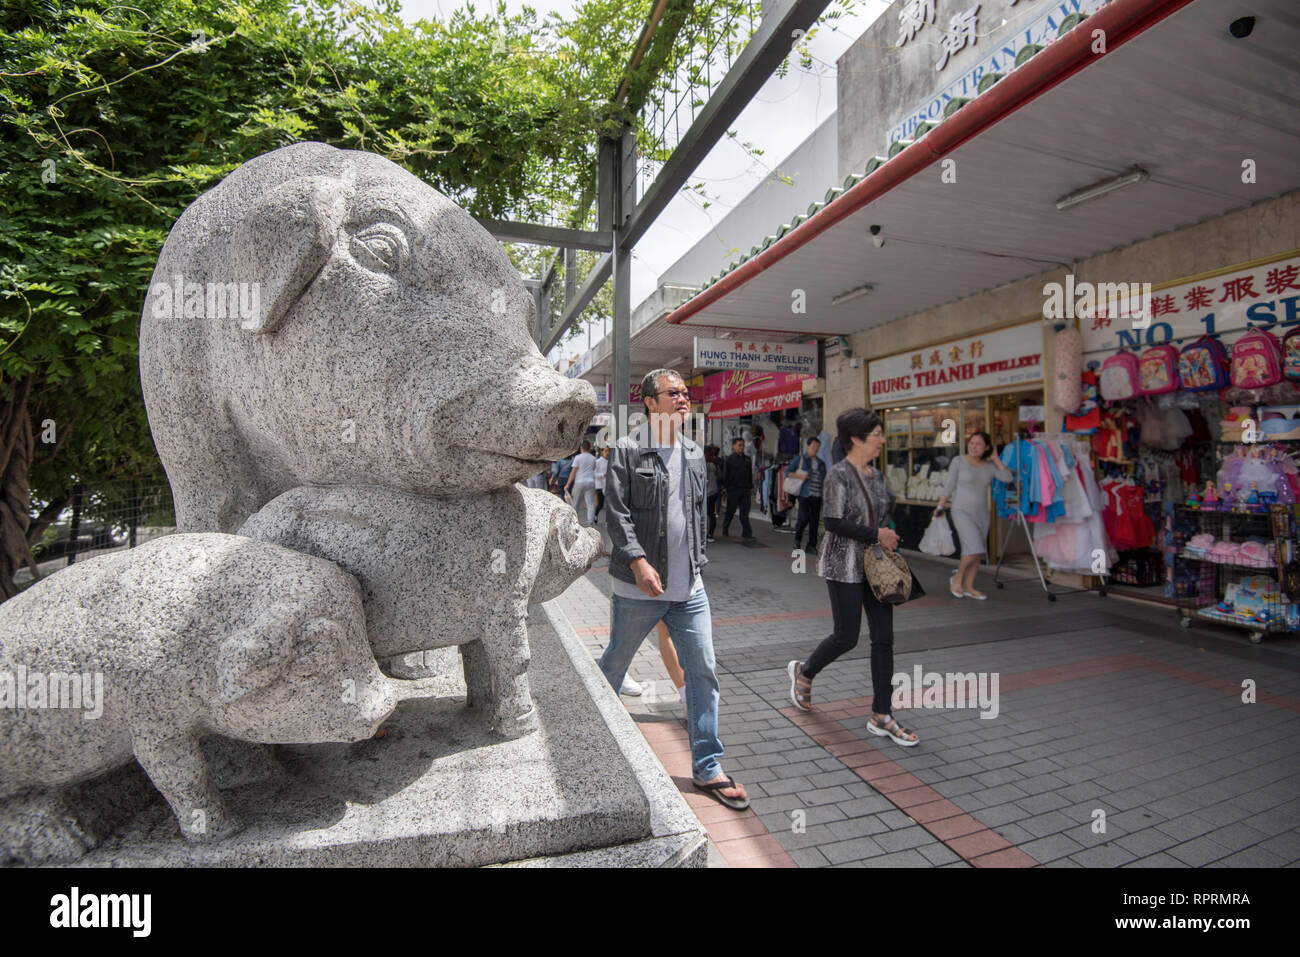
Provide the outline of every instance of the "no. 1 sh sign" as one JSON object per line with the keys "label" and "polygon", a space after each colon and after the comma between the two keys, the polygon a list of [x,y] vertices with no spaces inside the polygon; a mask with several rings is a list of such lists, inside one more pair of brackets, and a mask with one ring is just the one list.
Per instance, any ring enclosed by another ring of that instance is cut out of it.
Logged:
{"label": "no. 1 sh sign", "polygon": [[869,368],[869,395],[872,406],[960,393],[983,392],[1042,380],[1042,326],[1038,321],[955,340],[870,362]]}

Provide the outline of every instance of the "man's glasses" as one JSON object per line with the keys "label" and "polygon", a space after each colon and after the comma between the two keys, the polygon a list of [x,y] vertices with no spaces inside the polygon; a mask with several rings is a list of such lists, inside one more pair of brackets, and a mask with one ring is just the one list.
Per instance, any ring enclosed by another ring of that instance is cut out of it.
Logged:
{"label": "man's glasses", "polygon": [[655,395],[662,396],[666,396],[671,400],[675,401],[679,399],[689,399],[689,392],[681,390],[668,390],[655,393]]}

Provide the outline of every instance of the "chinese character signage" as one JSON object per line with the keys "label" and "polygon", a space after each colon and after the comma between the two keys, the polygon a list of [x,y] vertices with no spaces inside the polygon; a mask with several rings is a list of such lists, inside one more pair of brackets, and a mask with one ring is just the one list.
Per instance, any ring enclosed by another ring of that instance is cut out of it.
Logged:
{"label": "chinese character signage", "polygon": [[722,419],[759,414],[800,406],[803,394],[802,381],[813,377],[803,373],[774,373],[737,370],[715,374],[704,378],[704,402],[707,419]]}
{"label": "chinese character signage", "polygon": [[694,341],[694,367],[699,368],[727,369],[745,371],[783,373],[797,373],[803,375],[815,375],[817,370],[817,347],[815,343],[803,345],[760,341],[751,339],[712,339],[696,337]]}
{"label": "chinese character signage", "polygon": [[1035,322],[926,347],[871,362],[869,368],[869,393],[871,406],[888,405],[903,401],[962,393],[988,392],[1011,386],[1042,381],[1042,324]]}
{"label": "chinese character signage", "polygon": [[1135,352],[1164,342],[1187,343],[1206,334],[1216,337],[1226,346],[1236,341],[1249,328],[1262,328],[1280,337],[1300,323],[1300,256],[1293,256],[1250,268],[1235,267],[1211,277],[1191,280],[1152,291],[1150,305],[1150,324],[1144,329],[1134,329],[1132,319],[1108,315],[1104,303],[1078,317],[1085,353],[1113,353],[1124,347]]}

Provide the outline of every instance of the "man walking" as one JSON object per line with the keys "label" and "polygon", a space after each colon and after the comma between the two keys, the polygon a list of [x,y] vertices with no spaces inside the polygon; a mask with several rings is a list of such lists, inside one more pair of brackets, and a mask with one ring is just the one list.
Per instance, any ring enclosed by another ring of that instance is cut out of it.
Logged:
{"label": "man walking", "polygon": [[816,551],[818,531],[822,502],[822,492],[827,470],[823,461],[819,458],[820,442],[818,438],[812,438],[807,441],[806,449],[796,463],[794,471],[801,471],[807,474],[798,496],[798,518],[794,533],[794,548],[800,550],[804,529],[808,528],[808,551]]}
{"label": "man walking", "polygon": [[733,453],[724,460],[722,468],[722,482],[726,499],[726,506],[722,526],[722,535],[729,538],[729,528],[733,517],[739,509],[743,540],[748,542],[754,540],[749,519],[750,501],[753,485],[753,473],[751,460],[744,453],[745,443],[743,439],[737,438],[732,442]]}
{"label": "man walking", "polygon": [[698,571],[705,563],[705,467],[701,448],[680,432],[690,409],[689,393],[678,372],[657,368],[642,381],[642,397],[650,421],[622,439],[611,450],[606,478],[607,527],[613,545],[609,569],[613,582],[610,641],[598,665],[613,688],[618,690],[637,650],[648,633],[661,621],[666,625],[685,677],[685,696],[694,785],[732,809],[743,810],[749,806],[745,788],[723,773],[719,760],[724,750],[718,735],[719,683],[716,676],[709,601]]}

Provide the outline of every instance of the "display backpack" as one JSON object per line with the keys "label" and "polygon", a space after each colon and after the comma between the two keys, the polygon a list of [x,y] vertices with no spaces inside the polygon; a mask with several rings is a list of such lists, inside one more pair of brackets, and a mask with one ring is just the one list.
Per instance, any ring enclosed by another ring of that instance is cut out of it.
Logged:
{"label": "display backpack", "polygon": [[1102,365],[1100,377],[1100,390],[1102,398],[1106,401],[1117,401],[1136,397],[1142,395],[1140,371],[1138,357],[1132,352],[1122,351],[1107,358]]}
{"label": "display backpack", "polygon": [[1081,377],[1083,369],[1082,354],[1082,336],[1078,329],[1070,326],[1057,332],[1055,339],[1055,367],[1056,377],[1054,397],[1055,408],[1062,413],[1072,414],[1079,410],[1082,403]]}
{"label": "display backpack", "polygon": [[1231,365],[1231,383],[1235,388],[1260,389],[1276,384],[1282,380],[1282,364],[1281,347],[1276,337],[1270,332],[1260,329],[1251,329],[1232,346]]}
{"label": "display backpack", "polygon": [[1140,386],[1143,394],[1154,395],[1175,391],[1180,388],[1179,365],[1180,356],[1176,347],[1170,344],[1154,345],[1142,353],[1140,360]]}
{"label": "display backpack", "polygon": [[1179,372],[1182,389],[1190,391],[1216,391],[1229,386],[1229,365],[1227,352],[1219,340],[1209,335],[1204,335],[1182,349],[1179,361]]}
{"label": "display backpack", "polygon": [[1300,381],[1300,326],[1288,332],[1282,342],[1283,356],[1283,371],[1286,378],[1295,381]]}

